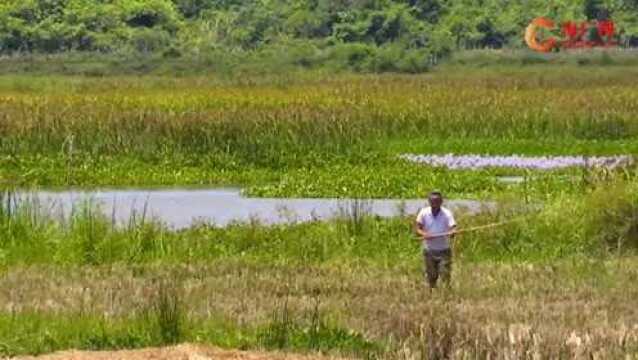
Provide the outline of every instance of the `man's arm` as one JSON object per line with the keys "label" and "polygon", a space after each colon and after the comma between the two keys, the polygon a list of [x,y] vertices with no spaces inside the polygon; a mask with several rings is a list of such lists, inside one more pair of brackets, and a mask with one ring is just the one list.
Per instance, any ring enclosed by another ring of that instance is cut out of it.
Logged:
{"label": "man's arm", "polygon": [[425,230],[423,225],[419,222],[417,221],[415,224],[415,231],[418,236],[422,239],[423,239],[427,238],[428,234]]}
{"label": "man's arm", "polygon": [[415,223],[414,230],[417,235],[420,239],[425,239],[427,235],[427,233],[423,225],[424,221],[423,220],[423,209],[420,209],[417,215]]}

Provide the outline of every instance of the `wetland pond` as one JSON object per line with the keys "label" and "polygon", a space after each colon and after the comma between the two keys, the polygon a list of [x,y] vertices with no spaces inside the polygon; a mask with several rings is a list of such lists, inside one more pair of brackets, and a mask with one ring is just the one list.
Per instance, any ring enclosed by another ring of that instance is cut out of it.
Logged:
{"label": "wetland pond", "polygon": [[[174,189],[105,189],[54,191],[48,190],[22,191],[16,194],[17,201],[33,203],[40,210],[60,219],[68,218],[74,211],[79,211],[89,204],[105,216],[118,224],[125,224],[134,218],[155,219],[174,229],[182,229],[201,223],[219,226],[225,226],[237,222],[247,222],[257,220],[265,224],[282,224],[318,220],[325,220],[356,212],[385,217],[398,216],[402,214],[415,214],[426,203],[425,199],[402,200],[398,199],[371,199],[283,198],[258,198],[244,197],[239,189],[222,188],[204,189]],[[469,212],[478,212],[485,204],[479,201],[465,200],[448,200],[445,205],[451,209]]]}

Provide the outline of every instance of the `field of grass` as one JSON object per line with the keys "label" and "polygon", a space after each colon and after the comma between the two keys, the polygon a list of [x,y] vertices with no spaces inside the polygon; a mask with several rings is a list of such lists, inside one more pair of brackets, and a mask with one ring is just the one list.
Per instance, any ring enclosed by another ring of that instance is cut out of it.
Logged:
{"label": "field of grass", "polygon": [[[0,79],[0,181],[17,185],[76,186],[233,185],[247,187],[250,194],[266,196],[335,196],[416,197],[433,187],[444,188],[451,197],[485,197],[511,190],[496,181],[493,171],[453,171],[423,167],[396,160],[402,152],[432,153],[549,154],[632,154],[637,152],[635,112],[638,106],[637,71],[630,67],[605,69],[568,67],[556,72],[541,66],[522,69],[446,71],[423,75],[344,75],[340,77],[310,76],[306,78],[245,79],[223,80],[207,77],[170,78],[152,77],[95,78],[7,76]],[[547,188],[576,192],[578,184],[545,177],[533,187],[541,196]],[[500,170],[514,175],[517,171]]]}
{"label": "field of grass", "polygon": [[[67,269],[47,266],[12,270],[3,277],[1,298],[5,308],[0,319],[0,335],[5,353],[46,352],[62,348],[104,349],[148,346],[184,341],[204,342],[231,348],[259,348],[315,351],[367,358],[411,359],[436,358],[453,353],[458,357],[498,357],[507,352],[518,358],[556,358],[579,354],[617,358],[638,351],[637,313],[633,304],[636,288],[619,285],[633,283],[638,275],[635,260],[606,260],[582,258],[548,265],[530,264],[458,264],[453,289],[431,293],[424,289],[416,268],[374,268],[342,266],[287,266],[239,262],[217,261],[205,265],[117,266]],[[161,282],[171,278],[168,287]]]}
{"label": "field of grass", "polygon": [[[35,354],[70,348],[113,349],[196,342],[241,349],[261,348],[382,359],[497,358],[619,358],[638,355],[638,313],[633,305],[638,289],[638,184],[635,167],[613,170],[575,168],[549,171],[510,169],[456,170],[413,164],[397,158],[402,154],[634,155],[638,153],[638,70],[627,66],[528,65],[480,68],[454,63],[431,73],[419,75],[332,75],[305,73],[269,77],[157,76],[101,77],[13,75],[0,76],[0,189],[0,262],[0,355]],[[38,211],[33,203],[14,204],[15,188],[129,186],[202,186],[238,185],[254,196],[416,198],[437,187],[451,198],[482,198],[496,200],[500,207],[479,214],[457,213],[462,228],[516,219],[508,225],[460,236],[456,244],[452,287],[431,292],[424,287],[419,246],[412,233],[413,213],[392,219],[346,216],[331,221],[269,226],[255,222],[220,228],[203,225],[177,231],[151,219],[132,219],[128,226],[118,227],[89,205],[62,222]],[[499,183],[496,175],[523,175],[531,179],[521,184]]]}

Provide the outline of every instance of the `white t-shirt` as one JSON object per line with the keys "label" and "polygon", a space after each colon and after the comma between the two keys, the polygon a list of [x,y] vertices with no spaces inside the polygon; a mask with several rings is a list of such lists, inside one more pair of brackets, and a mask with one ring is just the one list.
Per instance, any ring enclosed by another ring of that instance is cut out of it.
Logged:
{"label": "white t-shirt", "polygon": [[[432,213],[432,210],[430,206],[420,209],[416,219],[417,223],[421,224],[425,231],[430,234],[435,234],[446,233],[452,230],[456,223],[452,213],[448,208],[441,207],[440,211],[435,217]],[[449,238],[448,234],[434,238],[424,239],[422,242],[423,249],[439,251],[440,250],[450,249]]]}

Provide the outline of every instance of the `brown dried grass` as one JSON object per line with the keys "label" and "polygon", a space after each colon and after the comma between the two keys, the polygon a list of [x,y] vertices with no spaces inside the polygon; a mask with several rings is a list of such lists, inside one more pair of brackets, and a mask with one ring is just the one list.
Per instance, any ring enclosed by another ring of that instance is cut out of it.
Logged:
{"label": "brown dried grass", "polygon": [[217,348],[191,344],[182,344],[174,347],[154,348],[150,348],[135,350],[105,351],[79,351],[73,350],[60,352],[52,354],[34,357],[18,357],[13,359],[18,360],[152,360],[206,360],[210,359],[223,360],[305,360],[336,359],[322,356],[301,355],[271,352],[251,352],[245,351],[225,350]]}
{"label": "brown dried grass", "polygon": [[638,288],[632,285],[638,276],[638,263],[634,257],[620,260],[592,260],[566,261],[556,264],[456,264],[452,289],[428,292],[417,268],[387,268],[338,266],[304,267],[227,263],[136,268],[124,267],[64,269],[58,268],[13,268],[0,281],[0,303],[6,313],[35,312],[63,314],[90,314],[115,318],[136,312],[153,295],[154,283],[158,278],[174,277],[184,289],[183,300],[191,320],[220,316],[234,323],[260,325],[267,323],[284,299],[292,316],[301,316],[318,304],[320,312],[348,328],[364,334],[367,338],[384,342],[391,338],[392,346],[384,356],[403,359],[488,357],[505,359],[584,356],[590,358],[615,357],[638,348],[638,309],[633,305],[638,294]]}

